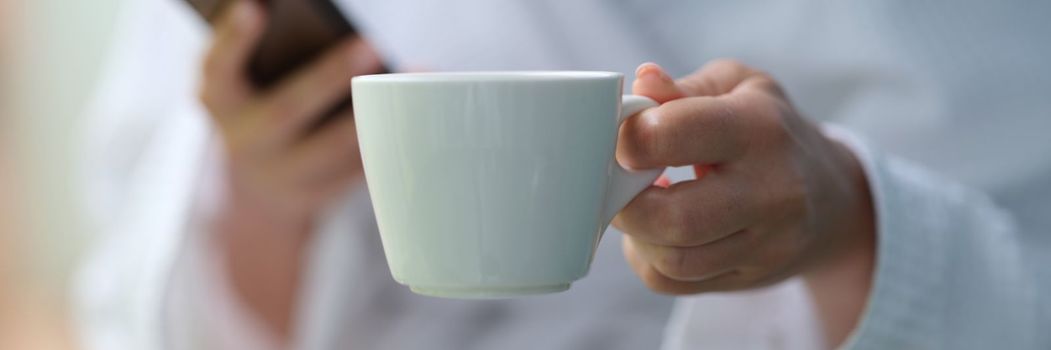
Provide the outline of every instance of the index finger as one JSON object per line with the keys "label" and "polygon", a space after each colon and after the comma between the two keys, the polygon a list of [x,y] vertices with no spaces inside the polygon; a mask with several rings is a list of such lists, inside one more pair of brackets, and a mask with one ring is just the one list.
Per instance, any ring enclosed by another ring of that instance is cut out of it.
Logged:
{"label": "index finger", "polygon": [[707,63],[696,71],[676,81],[676,86],[688,96],[717,96],[729,93],[737,88],[753,79],[765,77],[765,73],[752,68],[738,61],[730,59],[716,59]]}
{"label": "index finger", "polygon": [[745,190],[746,186],[732,177],[717,174],[701,180],[693,180],[676,183],[667,188],[653,186],[640,193],[615,217],[612,224],[624,233],[641,241],[663,246],[686,247],[705,245],[735,234],[752,226],[759,214],[758,199],[756,194]]}
{"label": "index finger", "polygon": [[677,99],[647,110],[625,121],[621,127],[617,150],[618,161],[630,168],[639,169],[700,164],[718,164],[738,158],[746,151],[747,146],[745,134],[748,126],[737,103],[732,99],[717,97],[702,96]]}
{"label": "index finger", "polygon": [[216,23],[213,42],[205,57],[203,65],[203,85],[201,91],[202,99],[210,109],[228,110],[244,104],[250,99],[253,89],[246,76],[247,66],[264,28],[264,14],[257,4],[243,0],[239,0],[227,9]]}

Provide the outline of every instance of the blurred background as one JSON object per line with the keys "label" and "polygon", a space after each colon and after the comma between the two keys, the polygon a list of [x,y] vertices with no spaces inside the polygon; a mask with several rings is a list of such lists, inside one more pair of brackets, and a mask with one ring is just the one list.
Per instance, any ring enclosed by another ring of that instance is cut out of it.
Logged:
{"label": "blurred background", "polygon": [[66,286],[73,269],[73,263],[90,242],[92,228],[85,215],[85,207],[77,194],[81,193],[75,152],[81,145],[81,120],[75,117],[89,100],[90,86],[96,83],[115,19],[124,0],[71,1],[67,0],[0,0],[0,349],[71,349]]}

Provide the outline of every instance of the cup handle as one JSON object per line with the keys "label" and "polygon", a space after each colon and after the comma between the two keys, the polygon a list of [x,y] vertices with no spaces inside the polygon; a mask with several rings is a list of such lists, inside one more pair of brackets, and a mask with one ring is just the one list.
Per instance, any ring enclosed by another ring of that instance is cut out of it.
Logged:
{"label": "cup handle", "polygon": [[[617,213],[627,205],[634,197],[654,183],[664,169],[629,170],[620,165],[614,157],[609,188],[602,217],[604,225],[608,225]],[[648,108],[655,107],[660,104],[649,98],[635,95],[623,95],[618,122],[618,126],[630,117]]]}

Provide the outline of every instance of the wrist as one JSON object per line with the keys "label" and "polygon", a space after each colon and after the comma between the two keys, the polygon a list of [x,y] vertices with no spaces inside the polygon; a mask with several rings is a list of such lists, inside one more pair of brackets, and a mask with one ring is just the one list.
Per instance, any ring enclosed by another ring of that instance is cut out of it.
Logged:
{"label": "wrist", "polygon": [[829,348],[836,348],[846,341],[862,320],[864,314],[872,284],[873,264],[873,250],[859,250],[854,254],[845,254],[841,259],[830,261],[828,265],[802,275],[805,284],[813,302],[815,312],[821,322],[825,342]]}
{"label": "wrist", "polygon": [[224,270],[232,292],[255,318],[280,342],[287,342],[293,330],[293,316],[297,301],[305,251],[314,227],[314,219],[304,215],[274,215],[250,206],[232,206],[224,205],[214,212],[210,221],[210,237],[219,254],[219,266]]}
{"label": "wrist", "polygon": [[211,221],[211,227],[218,236],[239,236],[247,234],[260,239],[272,239],[285,240],[294,239],[310,231],[315,220],[308,215],[284,212],[277,212],[256,207],[252,205],[225,205],[215,211]]}
{"label": "wrist", "polygon": [[846,165],[842,173],[847,177],[849,185],[846,197],[851,199],[845,207],[844,219],[833,234],[835,243],[822,259],[805,272],[802,276],[813,298],[817,313],[822,321],[828,345],[837,346],[847,339],[862,317],[872,283],[872,277],[874,272],[877,244],[874,206],[867,178],[860,162],[850,148],[840,142],[832,141],[841,163]]}

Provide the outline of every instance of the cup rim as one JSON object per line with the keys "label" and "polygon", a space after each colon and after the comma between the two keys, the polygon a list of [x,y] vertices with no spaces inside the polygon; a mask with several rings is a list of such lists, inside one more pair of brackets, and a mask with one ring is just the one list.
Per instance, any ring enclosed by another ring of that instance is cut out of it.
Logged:
{"label": "cup rim", "polygon": [[543,71],[460,71],[440,72],[394,73],[363,75],[352,78],[352,82],[477,82],[514,81],[548,81],[581,80],[598,80],[624,77],[622,73],[607,71],[591,71],[573,70],[559,71],[555,70]]}

